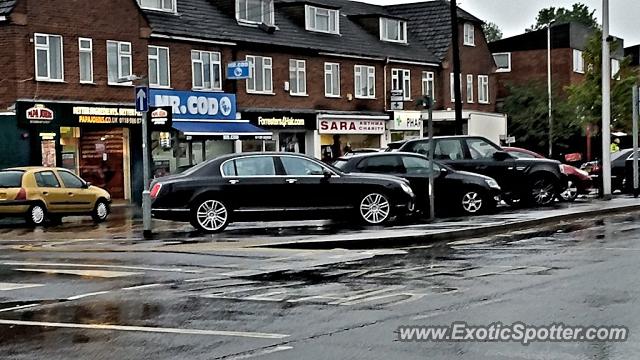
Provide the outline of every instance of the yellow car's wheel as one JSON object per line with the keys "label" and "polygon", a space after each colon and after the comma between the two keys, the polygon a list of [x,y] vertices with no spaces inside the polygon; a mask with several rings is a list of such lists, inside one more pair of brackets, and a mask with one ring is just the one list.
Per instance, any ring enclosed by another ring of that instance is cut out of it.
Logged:
{"label": "yellow car's wheel", "polygon": [[30,206],[25,217],[27,222],[31,226],[43,226],[47,218],[47,211],[44,205],[40,203],[37,203],[31,206]]}
{"label": "yellow car's wheel", "polygon": [[107,218],[109,214],[109,206],[107,202],[103,200],[98,200],[91,215],[93,220],[96,222],[104,222]]}

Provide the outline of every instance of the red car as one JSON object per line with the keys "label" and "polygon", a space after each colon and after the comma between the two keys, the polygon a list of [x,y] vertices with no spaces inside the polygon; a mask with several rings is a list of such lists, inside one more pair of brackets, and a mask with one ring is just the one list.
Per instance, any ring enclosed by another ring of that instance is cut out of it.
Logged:
{"label": "red car", "polygon": [[[567,178],[567,187],[560,195],[561,199],[565,201],[573,201],[581,194],[588,194],[593,185],[593,181],[591,177],[587,172],[570,165],[562,164],[564,174]],[[515,157],[522,158],[545,158],[544,156],[526,149],[515,147],[503,147],[504,151]]]}

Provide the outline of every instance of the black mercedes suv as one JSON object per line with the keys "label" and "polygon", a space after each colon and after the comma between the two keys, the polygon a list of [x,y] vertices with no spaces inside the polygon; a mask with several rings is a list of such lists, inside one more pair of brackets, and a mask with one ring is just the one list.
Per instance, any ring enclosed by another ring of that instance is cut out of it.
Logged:
{"label": "black mercedes suv", "polygon": [[[546,205],[553,203],[559,191],[563,190],[566,180],[560,162],[547,159],[536,159],[514,158],[500,147],[484,137],[474,136],[440,136],[433,138],[434,159],[460,171],[467,171],[485,175],[495,179],[501,187],[503,199],[509,204]],[[405,141],[398,149],[400,151],[417,153],[428,155],[432,145],[427,138]]]}

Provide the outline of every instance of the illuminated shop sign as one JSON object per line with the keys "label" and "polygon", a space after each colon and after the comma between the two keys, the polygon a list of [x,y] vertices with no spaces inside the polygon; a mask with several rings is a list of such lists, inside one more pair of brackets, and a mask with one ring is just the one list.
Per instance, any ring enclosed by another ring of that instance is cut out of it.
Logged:
{"label": "illuminated shop sign", "polygon": [[323,119],[319,121],[319,133],[324,134],[384,134],[385,130],[385,120],[342,120],[334,119],[336,120]]}
{"label": "illuminated shop sign", "polygon": [[208,92],[179,91],[155,89],[150,89],[150,105],[160,107],[168,106],[172,108],[173,115],[173,119],[177,121],[182,120],[236,120],[236,96],[232,94]]}

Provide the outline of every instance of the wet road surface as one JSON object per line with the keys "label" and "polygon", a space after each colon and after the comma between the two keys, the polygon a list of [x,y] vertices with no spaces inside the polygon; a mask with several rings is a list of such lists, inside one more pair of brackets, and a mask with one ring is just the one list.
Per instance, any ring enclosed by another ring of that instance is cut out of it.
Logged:
{"label": "wet road surface", "polygon": [[[554,228],[410,248],[383,250],[361,250],[229,249],[207,254],[142,252],[78,251],[62,247],[17,251],[5,246],[0,254],[0,353],[3,359],[449,359],[636,359],[640,346],[637,335],[640,331],[640,215],[634,214]],[[574,325],[623,325],[631,329],[628,342],[535,343],[525,346],[515,343],[460,342],[454,343],[398,342],[397,328],[406,325],[448,325],[456,320],[484,326],[499,321],[508,324],[518,321],[541,326],[559,322]]]}

